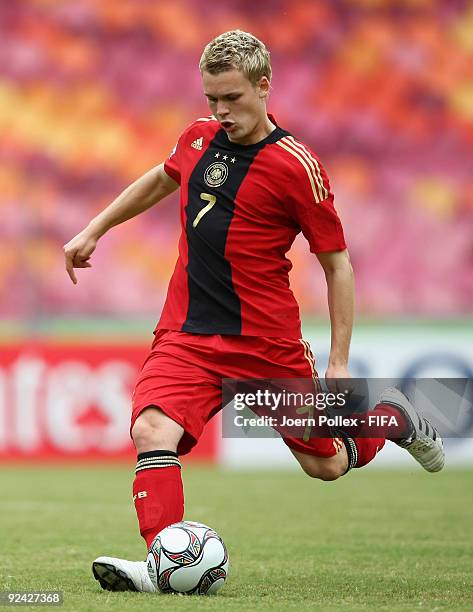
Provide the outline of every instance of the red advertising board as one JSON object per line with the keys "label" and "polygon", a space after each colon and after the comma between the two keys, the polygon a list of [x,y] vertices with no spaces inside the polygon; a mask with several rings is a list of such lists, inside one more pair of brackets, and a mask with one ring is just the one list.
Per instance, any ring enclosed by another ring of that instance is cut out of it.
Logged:
{"label": "red advertising board", "polygon": [[[112,344],[81,344],[36,343],[0,345],[0,461],[44,460],[49,461],[76,461],[133,459],[135,454],[129,434],[131,407],[131,395],[135,380],[148,351],[148,345]],[[189,456],[190,460],[216,460],[218,424],[215,419],[209,423],[201,440]]]}

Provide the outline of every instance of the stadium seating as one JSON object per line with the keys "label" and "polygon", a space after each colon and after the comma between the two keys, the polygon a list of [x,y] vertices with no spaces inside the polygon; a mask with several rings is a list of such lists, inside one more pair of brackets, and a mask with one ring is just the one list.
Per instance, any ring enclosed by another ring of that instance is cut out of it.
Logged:
{"label": "stadium seating", "polygon": [[[280,124],[310,144],[322,160],[330,176],[357,273],[358,310],[367,315],[459,315],[468,311],[472,296],[473,173],[473,3],[444,0],[353,0],[349,2],[301,0],[221,1],[203,15],[200,0],[79,0],[75,1],[22,0],[1,4],[0,16],[0,313],[7,317],[89,314],[158,315],[177,253],[178,215],[176,197],[104,237],[93,260],[93,271],[79,271],[81,288],[73,287],[64,272],[61,247],[129,182],[168,155],[182,127],[208,111],[202,94],[197,66],[203,45],[220,31],[240,27],[261,36],[272,51],[274,77],[270,105]],[[322,275],[302,240],[297,240],[291,255],[295,264],[291,280],[306,316],[326,311]]]}

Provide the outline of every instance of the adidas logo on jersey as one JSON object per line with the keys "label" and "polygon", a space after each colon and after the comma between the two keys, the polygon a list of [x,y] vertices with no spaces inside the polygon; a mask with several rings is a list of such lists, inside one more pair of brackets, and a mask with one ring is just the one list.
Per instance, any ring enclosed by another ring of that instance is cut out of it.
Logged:
{"label": "adidas logo on jersey", "polygon": [[201,138],[198,138],[191,143],[191,147],[197,150],[202,150],[203,146],[203,137],[199,137]]}

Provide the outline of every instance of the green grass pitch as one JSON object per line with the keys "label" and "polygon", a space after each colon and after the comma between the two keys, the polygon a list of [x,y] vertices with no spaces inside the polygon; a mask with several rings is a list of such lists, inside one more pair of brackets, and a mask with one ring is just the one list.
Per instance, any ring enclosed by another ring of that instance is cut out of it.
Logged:
{"label": "green grass pitch", "polygon": [[64,611],[184,610],[240,611],[275,610],[473,610],[473,471],[447,469],[439,474],[429,475],[413,464],[412,469],[401,471],[358,470],[332,484],[310,479],[299,472],[229,472],[214,468],[186,467],[183,472],[186,490],[186,518],[211,524],[222,535],[229,550],[231,567],[228,581],[217,596],[205,597],[103,592],[89,571],[92,559],[101,554],[141,560],[146,554],[138,531],[131,499],[132,467],[49,468],[3,468],[1,473],[0,530],[0,590],[33,589],[64,590]]}

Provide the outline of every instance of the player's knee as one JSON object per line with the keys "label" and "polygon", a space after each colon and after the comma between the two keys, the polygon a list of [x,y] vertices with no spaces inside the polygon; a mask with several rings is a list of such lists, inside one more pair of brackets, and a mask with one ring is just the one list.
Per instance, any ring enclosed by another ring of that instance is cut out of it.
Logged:
{"label": "player's knee", "polygon": [[328,465],[330,466],[305,467],[303,469],[306,474],[312,478],[319,479],[325,481],[333,481],[337,479],[345,473],[337,466]]}
{"label": "player's knee", "polygon": [[149,446],[151,444],[159,444],[161,436],[159,430],[155,427],[145,418],[140,415],[134,424],[131,432],[133,441],[138,451],[142,450],[145,446]]}
{"label": "player's knee", "polygon": [[308,460],[301,462],[301,467],[306,474],[312,478],[319,479],[325,481],[333,481],[337,479],[345,473],[346,467],[336,457],[332,458],[324,458],[310,457]]}
{"label": "player's knee", "polygon": [[137,418],[133,426],[131,434],[135,446],[138,452],[143,452],[160,449],[175,451],[183,432],[183,428],[173,421],[160,410],[156,407],[151,407],[144,410]]}
{"label": "player's knee", "polygon": [[324,466],[321,470],[320,475],[318,476],[321,480],[326,481],[332,481],[336,480],[344,474],[344,470],[343,470],[337,465],[331,465],[329,466]]}

